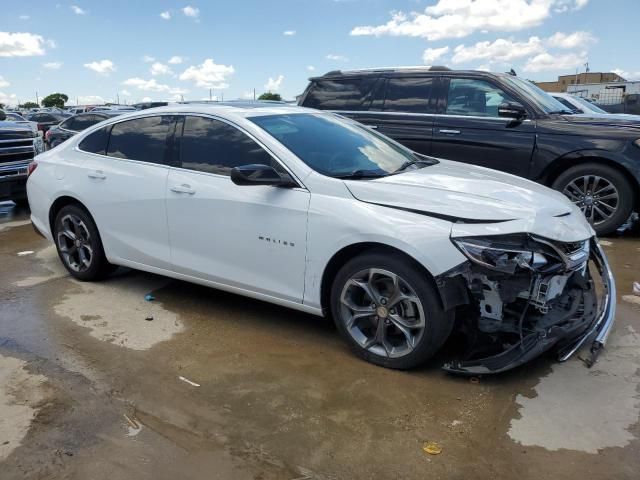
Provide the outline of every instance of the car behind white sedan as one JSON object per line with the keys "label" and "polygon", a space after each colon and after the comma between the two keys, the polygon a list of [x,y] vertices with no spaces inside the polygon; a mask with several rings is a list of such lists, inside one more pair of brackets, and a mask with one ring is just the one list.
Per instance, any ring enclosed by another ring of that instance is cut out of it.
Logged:
{"label": "car behind white sedan", "polygon": [[[615,288],[604,254],[583,214],[560,193],[521,178],[483,168],[421,156],[366,127],[336,115],[286,105],[284,104],[184,104],[128,114],[103,122],[38,157],[29,170],[28,193],[34,227],[57,246],[61,261],[74,277],[84,281],[102,279],[120,265],[214,287],[334,319],[339,331],[358,355],[378,365],[399,369],[418,366],[433,356],[454,330],[467,340],[463,354],[444,365],[447,371],[466,374],[495,373],[515,367],[553,348],[565,359],[590,340],[593,361],[603,345],[614,320]],[[603,298],[597,299],[594,281],[603,282]]]}

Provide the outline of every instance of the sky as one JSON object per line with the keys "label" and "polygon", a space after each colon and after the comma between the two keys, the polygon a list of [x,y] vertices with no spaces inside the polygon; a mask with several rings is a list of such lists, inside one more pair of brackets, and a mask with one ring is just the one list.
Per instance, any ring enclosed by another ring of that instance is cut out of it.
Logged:
{"label": "sky", "polygon": [[614,71],[629,79],[640,79],[640,58],[637,53],[640,0],[222,0],[216,1],[188,0],[30,1],[0,0],[0,103],[11,104],[39,99],[55,91],[69,95],[69,104],[92,104],[106,101],[191,100],[252,98],[266,91],[279,93],[286,99],[293,99],[305,89],[309,78],[331,70],[414,65],[445,65],[451,68],[506,71],[513,67],[520,76],[534,80],[554,80],[559,75],[584,71],[587,61],[591,71]]}

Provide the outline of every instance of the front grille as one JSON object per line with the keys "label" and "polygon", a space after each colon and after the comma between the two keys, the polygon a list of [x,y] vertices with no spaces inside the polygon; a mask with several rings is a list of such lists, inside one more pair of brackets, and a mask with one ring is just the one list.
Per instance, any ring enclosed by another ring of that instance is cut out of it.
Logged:
{"label": "front grille", "polygon": [[[0,165],[4,165],[33,159],[35,155],[34,139],[33,132],[28,131],[29,136],[24,139],[24,132],[8,131],[3,132],[0,128]],[[7,138],[9,134],[13,134],[15,138]]]}

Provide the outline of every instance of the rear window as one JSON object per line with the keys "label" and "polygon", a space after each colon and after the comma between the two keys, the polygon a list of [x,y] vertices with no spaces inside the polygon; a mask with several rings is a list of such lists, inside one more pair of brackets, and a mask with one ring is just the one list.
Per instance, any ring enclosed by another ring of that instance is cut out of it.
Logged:
{"label": "rear window", "polygon": [[109,129],[112,127],[109,125],[98,130],[88,135],[79,143],[78,148],[83,151],[90,153],[105,155],[106,153],[106,149],[109,136]]}
{"label": "rear window", "polygon": [[377,79],[370,77],[362,78],[336,79],[319,80],[314,82],[304,101],[304,106],[310,108],[333,110],[367,110],[371,101],[371,93]]}

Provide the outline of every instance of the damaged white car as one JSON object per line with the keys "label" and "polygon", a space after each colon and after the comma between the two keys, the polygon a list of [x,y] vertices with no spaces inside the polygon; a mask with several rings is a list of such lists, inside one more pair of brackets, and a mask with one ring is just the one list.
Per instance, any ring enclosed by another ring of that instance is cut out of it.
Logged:
{"label": "damaged white car", "polygon": [[507,371],[553,348],[563,361],[589,341],[593,360],[604,345],[615,315],[615,286],[604,254],[582,212],[560,193],[521,178],[478,167],[421,156],[366,127],[335,115],[286,105],[253,103],[184,104],[128,114],[103,122],[41,156],[29,168],[28,193],[34,227],[55,244],[66,268],[79,280],[101,279],[120,265],[203,284],[315,314],[332,316],[341,334],[358,355],[381,366],[404,369],[423,364],[435,354],[452,334],[464,341],[443,368],[453,373],[478,374]]}

